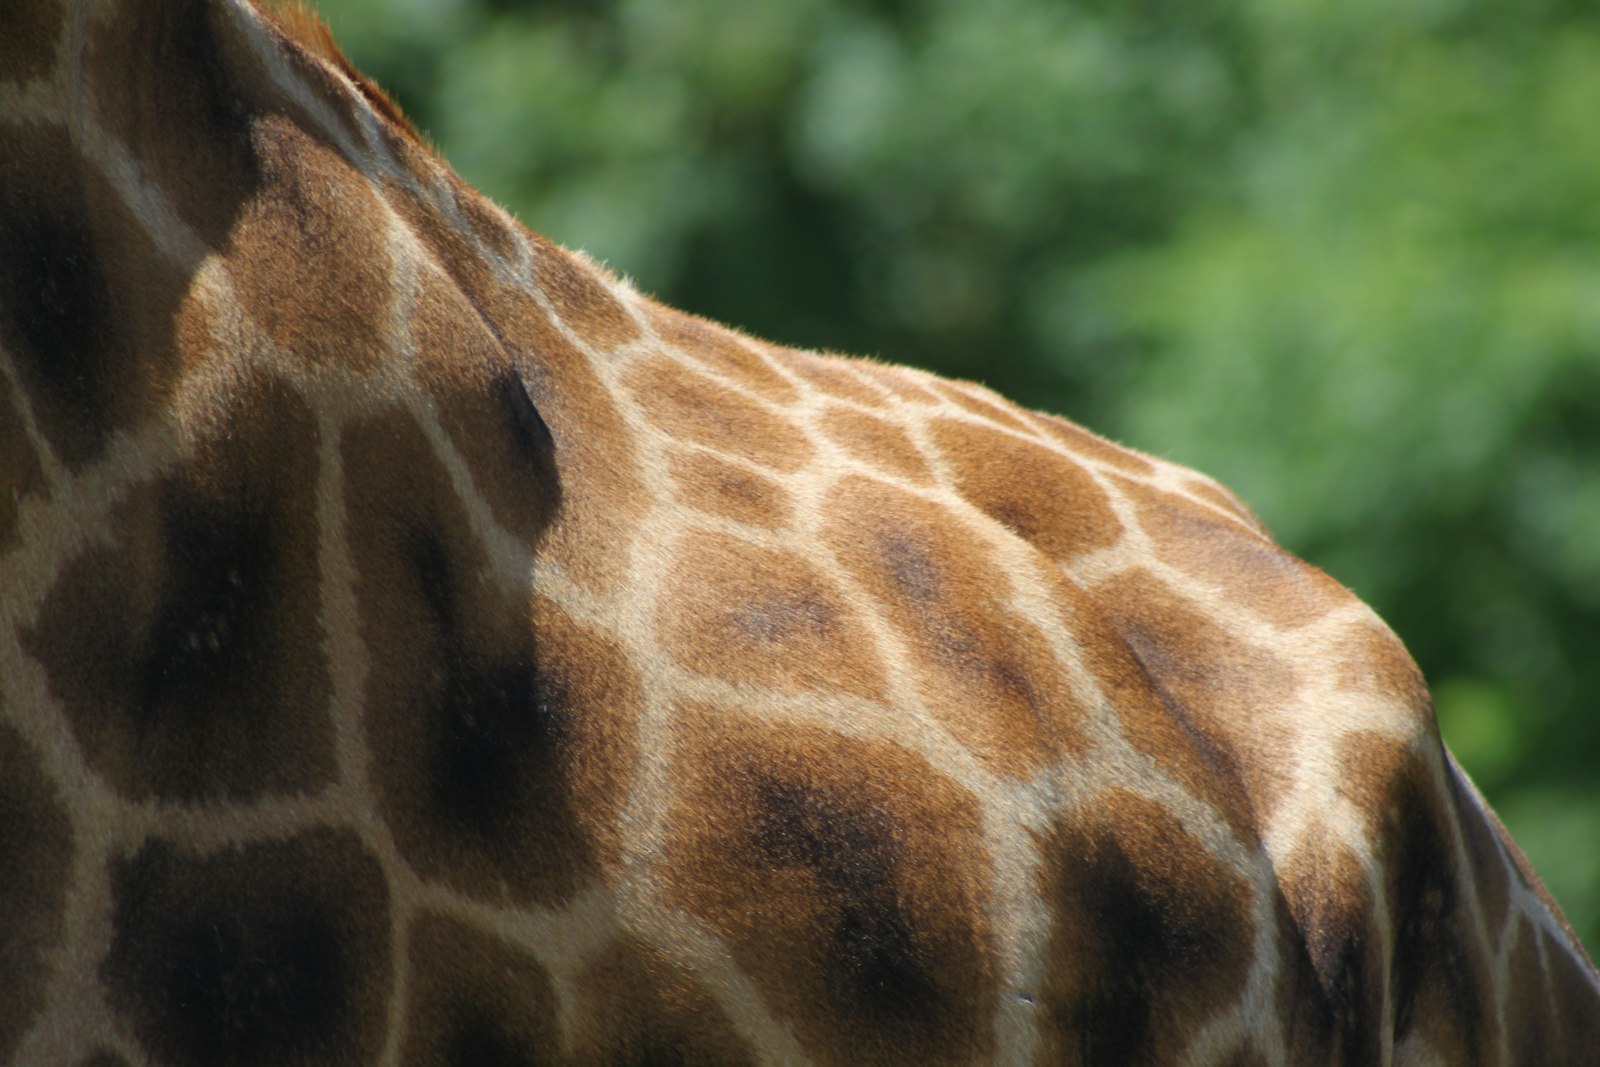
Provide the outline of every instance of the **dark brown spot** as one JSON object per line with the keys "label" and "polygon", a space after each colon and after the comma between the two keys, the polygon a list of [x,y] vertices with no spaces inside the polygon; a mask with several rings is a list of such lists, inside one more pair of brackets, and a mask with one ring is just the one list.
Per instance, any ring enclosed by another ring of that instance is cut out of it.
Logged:
{"label": "dark brown spot", "polygon": [[732,1067],[756,1062],[753,1053],[712,998],[694,977],[662,952],[631,937],[623,937],[584,970],[576,980],[577,999],[587,1016],[574,1026],[574,1062],[619,1067],[697,1067]]}
{"label": "dark brown spot", "polygon": [[376,1063],[391,972],[387,891],[380,868],[352,834],[318,830],[285,842],[251,845],[200,855],[157,841],[111,867],[114,939],[101,971],[114,1011],[155,1059],[181,1067]]}
{"label": "dark brown spot", "polygon": [[1080,456],[1139,475],[1151,475],[1155,469],[1152,463],[1140,454],[1116,444],[1060,417],[1041,413],[1033,413],[1032,422],[1049,436]]}
{"label": "dark brown spot", "polygon": [[100,1050],[81,1062],[80,1067],[130,1067],[127,1060],[115,1053],[105,1050]]}
{"label": "dark brown spot", "polygon": [[1246,504],[1230,491],[1211,479],[1203,476],[1192,476],[1183,483],[1189,493],[1209,502],[1226,514],[1236,517],[1253,529],[1265,535],[1267,532],[1260,520]]}
{"label": "dark brown spot", "polygon": [[995,773],[1026,775],[1083,746],[1078,724],[1081,706],[1065,681],[1064,671],[1034,622],[1006,604],[1009,579],[992,560],[995,551],[946,508],[884,484],[857,477],[844,480],[828,498],[825,541],[852,580],[870,594],[907,642],[923,701],[953,737]]}
{"label": "dark brown spot", "polygon": [[1280,951],[1287,950],[1291,965],[1283,969],[1280,981],[1280,1009],[1296,1023],[1293,1032],[1296,1047],[1338,1052],[1335,1062],[1365,1064],[1381,1062],[1385,997],[1384,937],[1378,927],[1364,860],[1330,834],[1309,834],[1299,848],[1278,866],[1277,874],[1285,908]]}
{"label": "dark brown spot", "polygon": [[[394,181],[384,185],[384,198],[448,275],[454,295],[440,295],[438,309],[423,316],[418,328],[434,329],[428,319],[447,321],[450,330],[477,337],[471,343],[488,353],[489,343],[473,326],[463,326],[457,298],[470,306],[484,332],[493,337],[551,436],[560,486],[560,509],[540,542],[541,553],[560,566],[566,575],[592,593],[611,589],[627,575],[628,552],[651,494],[638,477],[633,433],[621,417],[610,388],[598,379],[588,359],[547,316],[531,293],[501,282],[475,246],[431,204],[420,200],[404,185]],[[507,496],[492,503],[503,522],[518,529],[518,514],[550,503],[529,504]],[[474,432],[472,405],[463,405],[457,416],[446,405],[446,415],[459,421],[448,426],[462,442]],[[424,351],[433,373],[456,374],[450,350]],[[541,264],[566,254],[546,243],[538,245]],[[463,187],[458,189],[470,212],[487,212]],[[602,292],[601,312],[622,314],[608,294]],[[420,156],[420,149],[405,141],[405,157]],[[509,478],[516,478],[516,465],[505,466]],[[504,365],[489,359],[497,375]],[[606,334],[618,338],[621,325]]]}
{"label": "dark brown spot", "polygon": [[49,74],[55,64],[67,8],[51,0],[12,0],[0,8],[0,82],[23,82]]}
{"label": "dark brown spot", "polygon": [[1294,724],[1282,717],[1299,684],[1292,669],[1272,651],[1231,636],[1193,603],[1178,595],[1149,572],[1129,571],[1094,588],[1091,596],[1100,613],[1119,634],[1175,723],[1180,725],[1211,772],[1239,785],[1228,792],[1249,798],[1251,810],[1270,813],[1293,771],[1281,759],[1284,735]]}
{"label": "dark brown spot", "polygon": [[61,459],[74,468],[98,457],[110,435],[147,414],[161,400],[174,368],[174,316],[187,284],[95,168],[83,165],[66,131],[29,125],[0,125],[0,340],[12,361],[41,431]]}
{"label": "dark brown spot", "polygon": [[829,408],[818,419],[818,425],[832,441],[862,463],[917,482],[926,483],[931,480],[931,473],[926,460],[905,430],[893,422],[850,408],[838,406]]}
{"label": "dark brown spot", "polygon": [[532,1067],[563,1062],[555,992],[549,976],[535,959],[465,924],[440,916],[424,915],[411,926],[408,958],[410,978],[401,1061],[407,1067]]}
{"label": "dark brown spot", "polygon": [[411,321],[412,341],[417,350],[419,371],[438,408],[441,423],[462,456],[479,493],[502,524],[531,549],[540,541],[561,505],[553,437],[529,391],[528,385],[479,309],[441,276],[430,271],[420,285]]}
{"label": "dark brown spot", "polygon": [[775,480],[707,453],[675,446],[668,454],[669,467],[676,486],[675,498],[688,506],[738,522],[771,530],[785,529],[789,526],[794,507],[790,492]]}
{"label": "dark brown spot", "polygon": [[381,808],[405,860],[422,875],[480,899],[557,903],[595,874],[610,855],[616,810],[626,789],[639,698],[632,669],[608,639],[574,626],[542,600],[530,604],[520,582],[504,587],[494,577],[445,472],[414,423],[397,416],[353,425],[343,434],[342,451],[350,494],[352,553],[357,562],[361,632],[371,662],[367,726]]}
{"label": "dark brown spot", "polygon": [[1122,492],[1136,504],[1139,523],[1153,543],[1156,555],[1164,562],[1218,587],[1231,602],[1247,608],[1263,619],[1282,628],[1302,627],[1351,602],[1351,594],[1325,573],[1289,554],[1259,533],[1181,496],[1157,490],[1131,479],[1117,479]]}
{"label": "dark brown spot", "polygon": [[0,552],[6,550],[17,535],[17,518],[23,501],[30,497],[45,496],[47,492],[38,452],[26,433],[19,396],[14,395],[9,379],[0,370]]}
{"label": "dark brown spot", "polygon": [[228,269],[243,310],[282,350],[305,363],[361,369],[376,365],[391,349],[390,323],[391,266],[387,239],[388,217],[363,177],[337,153],[284,118],[272,116],[254,126],[254,147],[261,172],[261,189],[234,230],[226,250]]}
{"label": "dark brown spot", "polygon": [[301,400],[274,383],[259,381],[241,385],[190,462],[127,499],[114,513],[112,542],[94,546],[67,565],[22,644],[42,664],[90,765],[127,797],[194,800],[304,791],[331,780],[335,771],[327,668],[320,626],[320,587],[315,493],[319,446],[315,425]]}
{"label": "dark brown spot", "polygon": [[45,1001],[52,958],[60,940],[73,851],[72,827],[58,792],[44,774],[33,752],[3,720],[15,712],[0,703],[0,793],[0,888],[0,973],[7,977],[0,984],[0,1062],[8,1063]]}
{"label": "dark brown spot", "polygon": [[887,398],[886,392],[870,378],[857,373],[857,361],[768,345],[765,350],[787,369],[805,379],[809,384],[830,396],[871,407],[883,407]]}
{"label": "dark brown spot", "polygon": [[1029,422],[1030,414],[976,383],[958,381],[936,380],[934,384],[943,397],[957,406],[989,422],[1033,437],[1037,431]]}
{"label": "dark brown spot", "polygon": [[870,632],[833,583],[811,564],[792,554],[754,546],[725,535],[699,534],[688,536],[675,552],[675,566],[656,610],[667,652],[690,669],[732,682],[748,682],[783,692],[834,691],[880,700],[885,694],[885,670],[875,653]]}
{"label": "dark brown spot", "polygon": [[598,276],[599,270],[536,235],[530,235],[536,250],[534,269],[536,281],[554,307],[558,318],[588,344],[603,354],[639,337],[639,327]]}
{"label": "dark brown spot", "polygon": [[1165,807],[1115,789],[1097,797],[1058,824],[1041,844],[1045,863],[1041,887],[1055,920],[1046,956],[1050,967],[1040,999],[1049,1023],[1045,1061],[1102,1064],[1173,1063],[1190,1038],[1219,1011],[1236,1002],[1244,986],[1254,951],[1249,885],[1206,851]]}
{"label": "dark brown spot", "polygon": [[932,423],[932,437],[954,475],[959,492],[976,507],[1057,562],[1069,562],[1079,555],[1114,544],[1124,535],[1121,524],[1112,511],[1107,494],[1081,466],[1040,445],[967,422],[945,419]]}
{"label": "dark brown spot", "polygon": [[242,203],[250,198],[259,176],[250,133],[259,105],[235,78],[233,70],[252,68],[239,44],[218,31],[229,16],[203,0],[175,0],[150,10],[118,9],[89,24],[89,43],[82,67],[96,76],[90,88],[108,137],[124,147],[138,163],[147,182],[160,189],[207,246],[218,251],[225,245]]}
{"label": "dark brown spot", "polygon": [[888,744],[855,740],[812,728],[756,726],[711,708],[681,708],[673,774],[684,787],[668,853],[674,897],[726,937],[740,970],[755,981],[765,1000],[819,1062],[838,1065],[893,1060],[942,1065],[993,1056],[992,1007],[995,959],[983,913],[989,870],[974,799],[911,754]]}
{"label": "dark brown spot", "polygon": [[[1496,1042],[1498,1025],[1491,1012],[1489,962],[1483,956],[1488,947],[1479,940],[1453,844],[1452,826],[1460,820],[1450,795],[1442,789],[1427,761],[1409,743],[1378,733],[1354,733],[1342,739],[1337,748],[1338,781],[1356,810],[1366,814],[1373,838],[1373,860],[1383,873],[1387,910],[1392,922],[1390,980],[1394,1032],[1398,1043],[1415,1029],[1436,1048],[1456,1050],[1446,1058],[1462,1059]],[[1437,745],[1437,738],[1422,738],[1419,743]]]}
{"label": "dark brown spot", "polygon": [[1373,693],[1381,699],[1399,698],[1421,718],[1431,722],[1433,716],[1431,696],[1422,674],[1396,635],[1382,624],[1375,621],[1355,623],[1343,637],[1336,655],[1330,657],[1338,668],[1337,683],[1343,689]]}
{"label": "dark brown spot", "polygon": [[663,357],[655,357],[635,367],[628,374],[625,382],[649,420],[674,439],[693,441],[720,452],[785,472],[795,472],[809,460],[813,448],[797,428],[776,414],[705,375]]}
{"label": "dark brown spot", "polygon": [[663,340],[708,368],[778,404],[793,404],[798,394],[790,381],[774,369],[770,362],[745,343],[732,331],[713,323],[658,305],[650,305],[651,323]]}
{"label": "dark brown spot", "polygon": [[852,361],[850,365],[855,372],[869,380],[895,399],[923,406],[942,406],[943,400],[924,384],[935,380],[930,375],[901,366],[864,359]]}

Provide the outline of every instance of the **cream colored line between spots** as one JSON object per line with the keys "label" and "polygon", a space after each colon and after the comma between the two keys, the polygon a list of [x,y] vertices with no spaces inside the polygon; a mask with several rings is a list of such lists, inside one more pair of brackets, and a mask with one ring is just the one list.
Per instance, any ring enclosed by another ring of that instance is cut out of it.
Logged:
{"label": "cream colored line between spots", "polygon": [[[318,124],[320,136],[337,148],[341,155],[365,174],[369,172],[368,160],[380,160],[377,139],[369,134],[367,145],[358,146],[351,142],[338,118],[319,95],[306,87],[279,43],[279,34],[246,0],[228,0],[227,9],[232,15],[235,26],[261,69],[272,83]],[[317,63],[334,78],[353,102],[361,97],[347,76],[332,64],[308,54],[310,61]],[[360,115],[368,110],[363,98],[354,111]]]}
{"label": "cream colored line between spots", "polygon": [[430,270],[434,278],[450,285],[448,277],[431,252],[416,236],[376,189],[372,189],[376,203],[382,206],[387,257],[390,265],[385,337],[382,346],[392,358],[379,361],[386,366],[391,363],[402,369],[409,383],[414,383],[418,356],[411,328],[424,269]]}
{"label": "cream colored line between spots", "polygon": [[360,638],[360,614],[355,590],[356,572],[350,545],[343,489],[345,482],[338,424],[325,407],[315,406],[319,440],[319,459],[316,494],[319,586],[319,619],[330,684],[328,707],[333,722],[338,775],[356,810],[378,810],[377,799],[371,788],[370,751],[361,714],[366,705],[369,667],[366,644]]}
{"label": "cream colored line between spots", "polygon": [[[17,1063],[80,1063],[103,1043],[119,1047],[117,1024],[106,1004],[98,970],[112,936],[110,882],[104,875],[108,855],[126,817],[119,803],[73,754],[73,769],[69,776],[55,777],[61,766],[49,768],[54,783],[72,782],[74,801],[68,813],[72,826],[72,868],[68,879],[60,946],[51,956],[53,967],[44,999],[45,1011],[35,1018],[18,1051]],[[56,710],[53,704],[42,701],[25,707]],[[9,651],[1,662],[20,663]]]}
{"label": "cream colored line between spots", "polygon": [[101,458],[87,471],[56,485],[48,507],[31,497],[25,498],[15,522],[16,544],[0,561],[0,584],[8,593],[0,602],[0,628],[11,630],[34,620],[44,598],[57,581],[61,569],[93,543],[115,544],[110,528],[112,513],[128,491],[152,482],[178,462],[180,450],[174,436],[165,425],[157,423],[142,438],[119,432],[110,439]]}
{"label": "cream colored line between spots", "polygon": [[687,964],[750,1048],[763,1057],[762,1062],[777,1067],[811,1063],[792,1031],[768,1010],[755,984],[736,965],[727,944],[702,922],[680,911],[660,908],[633,917],[632,927],[670,958]]}
{"label": "cream colored line between spots", "polygon": [[1248,865],[1232,869],[1245,876],[1251,890],[1250,921],[1255,947],[1243,989],[1237,1003],[1208,1020],[1191,1040],[1178,1062],[1186,1067],[1204,1067],[1238,1061],[1241,1053],[1253,1046],[1267,1063],[1286,1063],[1289,1057],[1275,1001],[1280,977],[1279,938],[1275,936],[1277,887],[1269,857],[1263,849],[1246,854]]}
{"label": "cream colored line between spots", "polygon": [[211,251],[200,237],[182,218],[162,191],[145,181],[142,169],[123,144],[111,138],[85,113],[79,116],[80,127],[78,148],[84,159],[98,168],[129,210],[139,222],[152,244],[163,252],[187,274],[195,272]]}
{"label": "cream colored line between spots", "polygon": [[[24,388],[12,356],[0,342],[0,378],[4,379],[7,390],[13,401],[13,410],[19,412],[24,437],[35,449],[43,479],[49,492],[54,493],[70,476],[37,422],[29,392]],[[13,486],[14,501],[20,503],[20,487]]]}
{"label": "cream colored line between spots", "polygon": [[[994,862],[984,907],[991,921],[990,934],[998,952],[998,1007],[993,1023],[1000,1063],[1032,1063],[1043,1042],[1043,1014],[1034,1008],[1045,973],[1044,949],[1049,939],[1030,937],[1028,932],[1050,930],[1052,915],[1038,888],[1043,859],[1034,836],[1016,812],[1025,806],[1014,799],[1011,804],[997,805],[974,790],[979,799],[983,818],[983,839]],[[1014,991],[1031,991],[1034,999],[1024,1002]]]}
{"label": "cream colored line between spots", "polygon": [[[570,1037],[584,1028],[584,1004],[576,990],[585,967],[628,931],[608,890],[596,888],[584,891],[559,908],[545,908],[524,903],[499,905],[476,901],[453,890],[418,882],[405,906],[412,917],[421,912],[451,918],[530,955],[549,976],[557,1001],[557,1024],[571,1055]],[[397,964],[409,976],[408,960],[402,959]],[[395,1033],[403,1032],[404,1026],[395,1026]]]}
{"label": "cream colored line between spots", "polygon": [[644,337],[651,339],[657,347],[664,349],[668,348],[654,328],[647,313],[642,306],[647,300],[628,277],[614,273],[602,262],[598,261],[583,249],[571,249],[567,252],[590,269],[592,273],[618,304],[625,310],[636,327]]}

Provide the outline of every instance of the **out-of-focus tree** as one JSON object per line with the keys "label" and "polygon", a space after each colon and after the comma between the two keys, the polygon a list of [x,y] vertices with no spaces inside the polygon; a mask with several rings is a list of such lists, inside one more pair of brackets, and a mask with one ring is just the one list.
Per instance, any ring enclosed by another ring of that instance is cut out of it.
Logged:
{"label": "out-of-focus tree", "polygon": [[321,0],[325,14],[356,61],[391,89],[462,174],[555,240],[584,248],[670,301],[790,343],[872,353],[968,377],[1217,475],[1241,492],[1287,545],[1354,587],[1397,627],[1430,677],[1446,738],[1501,811],[1591,946],[1600,946],[1600,386],[1600,8],[1571,0],[1003,0],[980,5],[949,0],[629,0],[518,5],[505,0]]}

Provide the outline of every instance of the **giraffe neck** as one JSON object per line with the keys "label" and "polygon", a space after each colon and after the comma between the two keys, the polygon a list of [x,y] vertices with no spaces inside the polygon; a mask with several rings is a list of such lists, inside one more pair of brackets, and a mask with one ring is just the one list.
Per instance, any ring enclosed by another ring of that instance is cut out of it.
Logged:
{"label": "giraffe neck", "polygon": [[670,310],[519,226],[453,176],[307,21],[283,28],[232,0],[33,1],[0,40],[0,814],[0,944],[10,983],[0,989],[0,1064],[803,1062],[1288,1062],[1334,1058],[1552,1062],[1595,1047],[1600,981],[1539,882],[1440,746],[1422,680],[1390,632],[1334,581],[1276,548],[1241,504],[1214,483],[958,382],[780,348]]}

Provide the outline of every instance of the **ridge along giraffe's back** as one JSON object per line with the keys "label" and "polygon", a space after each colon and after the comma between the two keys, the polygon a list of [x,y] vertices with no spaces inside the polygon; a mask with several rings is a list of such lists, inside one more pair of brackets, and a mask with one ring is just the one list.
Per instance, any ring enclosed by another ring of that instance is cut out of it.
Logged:
{"label": "ridge along giraffe's back", "polygon": [[303,14],[279,24],[231,0],[24,0],[0,14],[0,1024],[0,1063],[30,1065],[701,1063],[1584,1063],[1600,1048],[1600,981],[1542,885],[1440,744],[1424,683],[1391,632],[1336,582],[1277,548],[1246,509],[1216,483],[966,385],[895,367],[779,348],[664,307],[516,224],[457,180]]}

